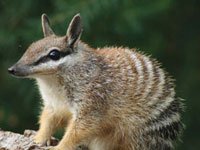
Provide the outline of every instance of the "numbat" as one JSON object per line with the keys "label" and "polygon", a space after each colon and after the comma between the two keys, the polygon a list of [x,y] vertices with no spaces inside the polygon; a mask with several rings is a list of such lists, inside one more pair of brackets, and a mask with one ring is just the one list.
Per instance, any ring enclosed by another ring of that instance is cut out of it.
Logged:
{"label": "numbat", "polygon": [[34,78],[37,82],[43,101],[42,112],[40,116],[40,127],[34,142],[47,145],[51,136],[58,128],[66,128],[66,131],[60,143],[52,149],[61,150],[76,150],[80,145],[84,145],[91,150],[168,150],[173,149],[174,142],[178,139],[183,127],[180,114],[182,110],[182,104],[180,99],[175,96],[174,85],[173,81],[155,60],[138,52],[134,49],[113,47],[109,47],[94,49],[81,41],[80,38],[82,31],[81,18],[79,14],[74,17],[68,27],[66,35],[61,37],[56,35],[50,27],[48,18],[44,13],[42,16],[42,27],[45,38],[31,44],[19,61],[7,70],[13,75],[19,77]]}

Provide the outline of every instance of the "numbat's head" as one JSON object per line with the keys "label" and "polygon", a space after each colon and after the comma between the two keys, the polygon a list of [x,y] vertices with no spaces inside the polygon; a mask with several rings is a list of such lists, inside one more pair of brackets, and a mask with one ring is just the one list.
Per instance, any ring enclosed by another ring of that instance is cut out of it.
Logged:
{"label": "numbat's head", "polygon": [[56,36],[50,26],[49,21],[49,20],[46,14],[43,14],[41,18],[42,22],[42,27],[44,35],[44,38],[30,45],[30,46],[26,51],[19,61],[14,65],[8,69],[9,73],[19,77],[36,77],[39,75],[44,75],[53,74],[57,71],[59,66],[65,62],[66,63],[70,65],[74,64],[76,60],[80,60],[75,58],[80,56],[77,50],[78,48],[78,44],[82,31],[81,19],[79,14],[76,15],[72,20],[67,30],[66,35],[62,37]]}

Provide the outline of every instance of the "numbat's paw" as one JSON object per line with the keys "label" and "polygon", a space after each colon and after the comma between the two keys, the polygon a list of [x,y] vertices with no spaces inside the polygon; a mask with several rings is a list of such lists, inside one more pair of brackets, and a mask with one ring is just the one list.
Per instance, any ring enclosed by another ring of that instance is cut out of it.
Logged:
{"label": "numbat's paw", "polygon": [[39,145],[42,146],[50,146],[51,144],[50,139],[49,138],[45,138],[42,136],[38,134],[36,134],[36,136],[34,138],[34,142]]}

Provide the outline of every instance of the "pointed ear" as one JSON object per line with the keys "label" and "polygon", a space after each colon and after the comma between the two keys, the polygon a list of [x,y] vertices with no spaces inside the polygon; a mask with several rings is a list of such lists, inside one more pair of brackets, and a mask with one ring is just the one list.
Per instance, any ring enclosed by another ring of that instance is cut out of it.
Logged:
{"label": "pointed ear", "polygon": [[70,47],[74,47],[74,46],[80,38],[82,31],[82,27],[80,14],[76,14],[78,15],[75,15],[71,21],[67,30],[66,36],[68,44]]}
{"label": "pointed ear", "polygon": [[50,36],[50,35],[54,34],[53,30],[51,29],[49,20],[47,15],[46,14],[42,14],[41,18],[42,26],[44,37]]}

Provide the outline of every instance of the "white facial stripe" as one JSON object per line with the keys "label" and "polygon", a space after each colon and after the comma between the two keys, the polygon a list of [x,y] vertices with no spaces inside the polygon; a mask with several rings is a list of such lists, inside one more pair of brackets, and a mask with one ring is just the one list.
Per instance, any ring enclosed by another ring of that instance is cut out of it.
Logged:
{"label": "white facial stripe", "polygon": [[55,61],[53,60],[48,61],[44,63],[41,63],[39,66],[43,68],[54,68],[58,66],[63,63],[67,62],[67,65],[73,65],[74,64],[76,60],[75,60],[73,56],[72,58],[69,54],[67,57],[63,57],[58,60]]}
{"label": "white facial stripe", "polygon": [[60,59],[55,61],[53,60],[48,61],[44,63],[41,63],[40,66],[47,68],[54,68],[54,67],[59,65],[60,64],[64,63],[67,58],[65,57],[64,57]]}

